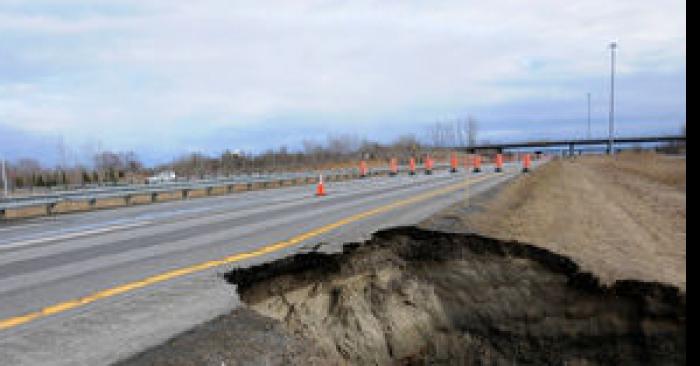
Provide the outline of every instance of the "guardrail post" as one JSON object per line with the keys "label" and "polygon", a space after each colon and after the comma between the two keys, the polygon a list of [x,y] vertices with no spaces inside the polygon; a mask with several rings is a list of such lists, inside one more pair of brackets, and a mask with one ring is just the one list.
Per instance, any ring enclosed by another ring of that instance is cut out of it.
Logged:
{"label": "guardrail post", "polygon": [[48,203],[46,206],[46,215],[49,216],[51,215],[54,207],[55,207],[55,203]]}

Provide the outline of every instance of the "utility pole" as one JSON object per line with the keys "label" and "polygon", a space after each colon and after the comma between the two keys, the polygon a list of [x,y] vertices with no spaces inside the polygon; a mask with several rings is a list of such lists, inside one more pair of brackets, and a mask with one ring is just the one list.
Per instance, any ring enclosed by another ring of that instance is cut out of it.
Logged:
{"label": "utility pole", "polygon": [[591,139],[591,92],[587,93],[587,139]]}
{"label": "utility pole", "polygon": [[2,158],[2,164],[1,168],[2,172],[2,177],[4,188],[4,197],[7,198],[9,197],[8,190],[8,182],[6,168],[6,163],[5,158]]}
{"label": "utility pole", "polygon": [[611,53],[611,68],[610,101],[609,124],[609,133],[608,152],[610,155],[614,155],[614,148],[613,144],[614,136],[614,106],[615,70],[616,54],[617,42],[611,42],[609,46]]}

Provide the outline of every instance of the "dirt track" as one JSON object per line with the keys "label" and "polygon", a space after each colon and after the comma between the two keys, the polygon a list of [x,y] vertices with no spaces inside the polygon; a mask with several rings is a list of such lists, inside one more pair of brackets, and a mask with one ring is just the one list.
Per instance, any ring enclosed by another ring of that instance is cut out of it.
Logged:
{"label": "dirt track", "polygon": [[617,155],[614,159],[598,156],[554,161],[528,176],[521,177],[500,192],[475,215],[464,215],[464,205],[457,205],[426,223],[426,227],[452,231],[473,231],[496,238],[516,240],[534,244],[572,258],[585,269],[594,273],[607,283],[622,279],[656,281],[674,285],[686,290],[686,179],[685,158],[672,158],[650,154],[628,154]]}

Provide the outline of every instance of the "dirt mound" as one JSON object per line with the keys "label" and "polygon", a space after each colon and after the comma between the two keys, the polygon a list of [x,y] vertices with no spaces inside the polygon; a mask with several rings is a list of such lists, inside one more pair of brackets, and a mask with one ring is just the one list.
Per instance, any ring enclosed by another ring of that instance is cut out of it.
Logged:
{"label": "dirt mound", "polygon": [[478,235],[445,233],[413,228],[398,228],[380,232],[363,245],[348,245],[338,254],[307,253],[246,269],[236,269],[225,276],[237,286],[241,299],[259,313],[282,322],[288,331],[314,342],[320,353],[337,364],[564,364],[685,364],[685,295],[672,286],[634,281],[619,281],[610,286],[601,285],[595,276],[581,271],[572,260],[535,246],[486,238]]}
{"label": "dirt mound", "polygon": [[422,226],[443,231],[474,232],[506,240],[516,240],[533,244],[572,258],[586,270],[595,273],[605,283],[626,279],[666,283],[686,289],[686,216],[685,159],[645,153],[641,154],[628,153],[613,157],[597,156],[582,157],[571,160],[556,160],[527,175],[523,175],[497,193],[475,214],[468,215],[464,204],[459,204],[434,217]]}

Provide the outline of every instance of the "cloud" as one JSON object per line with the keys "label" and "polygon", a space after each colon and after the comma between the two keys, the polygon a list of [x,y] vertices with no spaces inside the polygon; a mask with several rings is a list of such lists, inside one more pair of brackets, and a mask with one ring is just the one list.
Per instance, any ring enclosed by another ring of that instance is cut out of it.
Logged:
{"label": "cloud", "polygon": [[[508,115],[508,109],[531,105],[528,114],[547,116],[558,104],[572,105],[589,89],[602,89],[608,73],[607,41],[619,40],[619,75],[643,87],[645,81],[660,83],[659,76],[685,77],[685,2],[635,1],[473,1],[408,2],[398,1],[275,1],[255,2],[208,0],[195,2],[180,0],[136,1],[7,1],[0,5],[0,119],[0,123],[33,132],[61,134],[71,141],[99,140],[116,147],[137,148],[151,147],[155,141],[173,149],[192,145],[190,140],[201,137],[198,147],[215,131],[269,130],[270,126],[297,136],[305,133],[293,130],[303,126],[308,132],[362,129],[371,137],[384,135],[380,123],[421,132],[422,125],[442,115],[478,111],[490,124],[484,129],[534,131],[527,123],[505,128],[493,115]],[[684,118],[675,100],[653,105],[672,119]],[[647,104],[651,92],[621,105],[621,116]],[[268,147],[276,141],[245,141],[246,146]],[[685,102],[685,87],[679,85],[671,96]]]}

